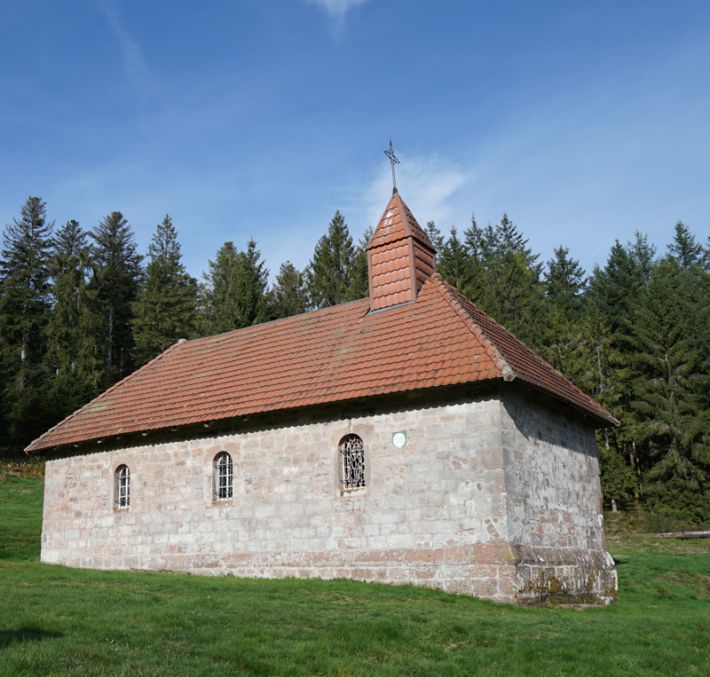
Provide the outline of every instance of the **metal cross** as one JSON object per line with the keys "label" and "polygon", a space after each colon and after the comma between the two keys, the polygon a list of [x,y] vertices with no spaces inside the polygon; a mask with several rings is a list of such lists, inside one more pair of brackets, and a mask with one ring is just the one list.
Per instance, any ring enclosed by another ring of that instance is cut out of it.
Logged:
{"label": "metal cross", "polygon": [[396,180],[395,171],[395,164],[400,164],[400,160],[396,157],[393,145],[390,138],[389,147],[384,153],[390,161],[391,167],[393,187],[393,192],[397,192]]}

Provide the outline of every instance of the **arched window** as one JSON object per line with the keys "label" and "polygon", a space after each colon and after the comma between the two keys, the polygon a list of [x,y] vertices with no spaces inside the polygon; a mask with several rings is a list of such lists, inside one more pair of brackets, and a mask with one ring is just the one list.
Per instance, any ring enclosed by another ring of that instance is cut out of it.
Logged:
{"label": "arched window", "polygon": [[341,482],[343,490],[349,491],[365,487],[366,482],[365,475],[365,462],[364,445],[362,439],[353,433],[344,437],[339,444],[339,449],[341,457],[341,469],[342,475]]}
{"label": "arched window", "polygon": [[226,452],[221,452],[214,458],[214,487],[213,496],[214,500],[224,500],[233,498],[233,464],[231,456]]}
{"label": "arched window", "polygon": [[116,468],[114,477],[115,483],[115,507],[118,509],[125,509],[129,507],[131,498],[130,489],[130,471],[127,465],[121,465]]}

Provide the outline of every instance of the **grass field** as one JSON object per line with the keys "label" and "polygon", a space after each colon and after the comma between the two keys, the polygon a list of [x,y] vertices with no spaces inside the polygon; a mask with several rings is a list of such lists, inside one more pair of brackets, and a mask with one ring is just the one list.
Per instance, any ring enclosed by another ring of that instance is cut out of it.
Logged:
{"label": "grass field", "polygon": [[79,570],[39,564],[42,478],[8,476],[0,479],[0,674],[143,675],[200,674],[339,675],[710,675],[710,543],[662,541],[647,537],[628,537],[609,546],[617,561],[621,588],[619,602],[609,607],[581,610],[551,608],[523,609],[407,586],[397,587],[342,581],[261,581],[228,577],[206,578],[174,574],[126,573]]}

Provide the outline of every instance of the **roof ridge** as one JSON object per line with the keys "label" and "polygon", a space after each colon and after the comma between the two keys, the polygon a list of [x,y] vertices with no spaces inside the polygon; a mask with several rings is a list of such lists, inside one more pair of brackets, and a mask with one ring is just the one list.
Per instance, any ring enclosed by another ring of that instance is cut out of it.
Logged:
{"label": "roof ridge", "polygon": [[80,407],[33,440],[22,450],[26,453],[30,452],[33,446],[60,426],[67,422],[88,408],[95,403],[103,399],[124,383],[136,376],[171,352],[179,346],[188,342],[184,339],[180,339],[162,352],[134,371],[124,377],[118,381],[84,405]]}
{"label": "roof ridge", "polygon": [[451,307],[463,321],[469,329],[479,340],[492,360],[496,365],[500,371],[502,376],[505,381],[512,381],[516,376],[514,371],[493,342],[485,333],[466,310],[457,297],[459,293],[449,284],[444,280],[438,272],[432,273],[432,278],[437,284],[437,288]]}

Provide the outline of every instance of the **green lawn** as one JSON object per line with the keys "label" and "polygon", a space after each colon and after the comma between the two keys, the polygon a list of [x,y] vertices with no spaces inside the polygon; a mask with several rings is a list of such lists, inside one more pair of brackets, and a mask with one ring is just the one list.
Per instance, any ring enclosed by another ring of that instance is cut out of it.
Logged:
{"label": "green lawn", "polygon": [[163,675],[175,674],[392,675],[710,675],[710,545],[706,542],[673,542],[637,537],[610,545],[618,564],[621,589],[619,602],[609,607],[581,610],[546,608],[515,608],[408,586],[397,587],[342,581],[265,581],[231,578],[207,578],[173,574],[125,573],[76,570],[38,563],[41,514],[41,479],[10,476],[0,482],[0,674],[88,674]]}

